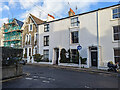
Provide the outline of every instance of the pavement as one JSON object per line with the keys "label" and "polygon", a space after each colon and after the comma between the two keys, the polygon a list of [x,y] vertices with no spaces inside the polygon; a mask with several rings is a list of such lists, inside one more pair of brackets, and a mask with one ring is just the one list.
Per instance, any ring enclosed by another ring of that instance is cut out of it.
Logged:
{"label": "pavement", "polygon": [[31,63],[26,64],[29,65],[36,65],[44,67],[51,67],[55,68],[64,69],[76,71],[81,72],[85,72],[98,74],[102,74],[116,77],[120,77],[120,72],[115,73],[117,72],[108,72],[107,70],[103,70],[94,68],[82,68],[70,66],[57,65],[47,64]]}

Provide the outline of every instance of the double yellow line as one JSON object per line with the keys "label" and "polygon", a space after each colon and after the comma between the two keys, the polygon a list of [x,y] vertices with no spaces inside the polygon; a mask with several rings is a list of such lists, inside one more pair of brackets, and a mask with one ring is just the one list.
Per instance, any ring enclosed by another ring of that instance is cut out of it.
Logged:
{"label": "double yellow line", "polygon": [[[0,81],[0,83],[2,83],[12,80],[23,77],[24,76],[19,76],[17,77],[16,77],[4,80]],[[25,73],[27,77],[28,75],[29,77],[30,73],[26,73]]]}

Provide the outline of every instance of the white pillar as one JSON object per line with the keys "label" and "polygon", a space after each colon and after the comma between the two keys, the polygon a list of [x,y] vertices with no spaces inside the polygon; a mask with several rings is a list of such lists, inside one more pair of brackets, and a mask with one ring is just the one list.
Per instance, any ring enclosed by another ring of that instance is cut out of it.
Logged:
{"label": "white pillar", "polygon": [[90,55],[89,46],[87,49],[87,68],[91,67],[90,66],[90,63],[89,65],[90,61]]}
{"label": "white pillar", "polygon": [[60,56],[61,48],[59,48],[59,53],[58,64],[59,66],[60,60]]}
{"label": "white pillar", "polygon": [[34,59],[32,55],[31,63],[34,63]]}

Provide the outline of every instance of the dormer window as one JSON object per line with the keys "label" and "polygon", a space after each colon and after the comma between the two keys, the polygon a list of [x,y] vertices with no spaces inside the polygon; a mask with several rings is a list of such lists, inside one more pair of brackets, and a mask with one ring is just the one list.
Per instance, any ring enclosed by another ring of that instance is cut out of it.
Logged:
{"label": "dormer window", "polygon": [[49,24],[45,24],[44,27],[44,32],[48,32],[49,30]]}
{"label": "dormer window", "polygon": [[118,18],[120,18],[120,7],[118,8],[113,9],[113,19]]}
{"label": "dormer window", "polygon": [[29,31],[32,31],[33,29],[33,24],[30,24],[29,27]]}
{"label": "dormer window", "polygon": [[79,24],[78,17],[73,17],[75,18],[71,18],[71,26],[78,26]]}

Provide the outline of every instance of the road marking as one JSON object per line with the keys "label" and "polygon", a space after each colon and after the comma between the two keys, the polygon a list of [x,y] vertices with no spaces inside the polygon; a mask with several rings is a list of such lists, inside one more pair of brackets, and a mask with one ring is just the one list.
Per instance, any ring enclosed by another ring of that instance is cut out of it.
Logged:
{"label": "road marking", "polygon": [[50,81],[43,80],[42,82],[45,83],[49,83]]}
{"label": "road marking", "polygon": [[13,78],[12,78],[0,81],[0,83],[5,82],[12,80],[23,77],[21,76]]}
{"label": "road marking", "polygon": [[52,78],[48,78],[48,80],[52,80],[54,81],[56,80]]}
{"label": "road marking", "polygon": [[85,86],[85,88],[89,88],[91,87]]}
{"label": "road marking", "polygon": [[34,78],[38,78],[38,76],[33,76]]}
{"label": "road marking", "polygon": [[26,78],[24,79],[32,80],[32,78]]}
{"label": "road marking", "polygon": [[39,77],[43,79],[43,78],[47,78],[45,77]]}

